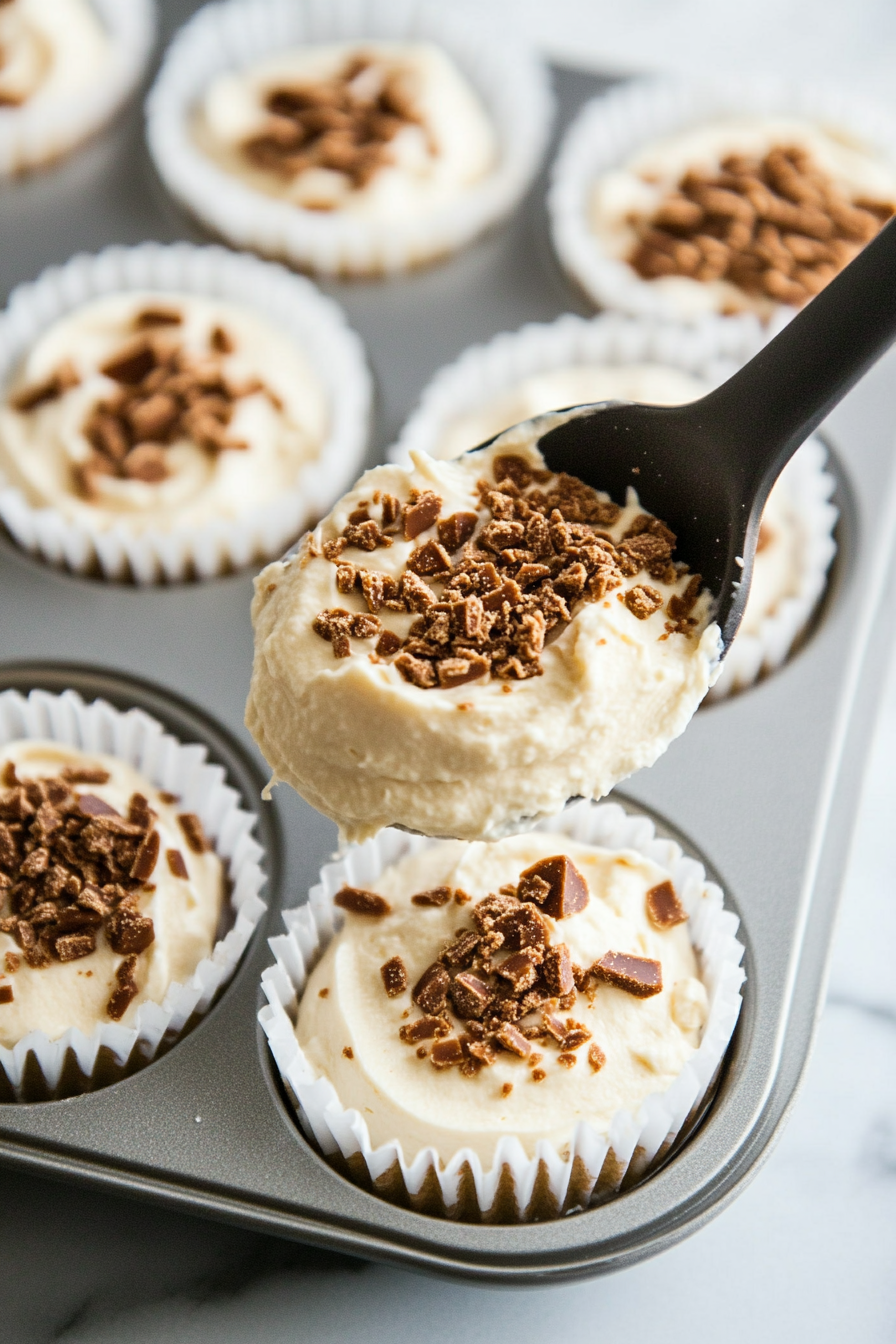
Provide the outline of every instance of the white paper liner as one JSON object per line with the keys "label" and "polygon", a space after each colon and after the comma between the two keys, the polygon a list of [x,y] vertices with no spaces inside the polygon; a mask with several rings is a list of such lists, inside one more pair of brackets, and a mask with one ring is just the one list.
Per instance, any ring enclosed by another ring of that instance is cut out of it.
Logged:
{"label": "white paper liner", "polygon": [[361,340],[348,325],[340,307],[306,279],[270,262],[215,246],[145,243],[131,248],[112,246],[95,255],[78,254],[62,266],[48,268],[34,281],[16,287],[0,320],[0,393],[28,349],[50,325],[79,306],[99,296],[127,290],[175,291],[229,300],[253,309],[293,338],[323,386],[330,425],[317,457],[300,469],[294,488],[234,519],[213,520],[200,527],[185,525],[136,531],[123,521],[105,529],[64,517],[56,508],[31,506],[21,490],[6,483],[0,467],[0,518],[20,545],[52,562],[84,574],[98,567],[106,579],[131,578],[139,584],[181,580],[194,574],[203,579],[258,561],[276,558],[292,540],[324,514],[358,475],[366,448],[372,401],[372,385]]}
{"label": "white paper liner", "polygon": [[620,805],[580,802],[533,828],[539,831],[560,831],[576,840],[613,849],[633,849],[665,867],[690,918],[689,928],[709,998],[709,1011],[700,1046],[670,1088],[647,1098],[637,1112],[618,1111],[604,1134],[582,1120],[574,1127],[569,1158],[564,1160],[550,1142],[538,1141],[534,1158],[528,1158],[518,1138],[510,1136],[497,1140],[493,1164],[487,1171],[472,1149],[440,1154],[432,1147],[406,1156],[397,1140],[373,1149],[366,1122],[358,1111],[344,1108],[331,1082],[316,1073],[296,1039],[294,1026],[297,1004],[311,970],[344,920],[332,899],[344,884],[369,886],[386,866],[435,842],[388,829],[322,869],[321,883],[311,889],[308,904],[283,912],[287,933],[269,941],[277,963],[262,974],[262,986],[269,1003],[258,1013],[276,1064],[290,1095],[295,1099],[302,1128],[328,1158],[342,1158],[356,1169],[360,1157],[375,1189],[388,1181],[394,1192],[398,1171],[401,1189],[411,1203],[431,1192],[423,1211],[434,1212],[430,1201],[436,1185],[445,1214],[457,1217],[463,1187],[468,1200],[471,1173],[479,1215],[487,1221],[501,1189],[505,1210],[509,1169],[518,1222],[544,1216],[545,1202],[558,1213],[576,1210],[606,1199],[651,1171],[684,1133],[713,1087],[740,1011],[744,947],[737,939],[738,917],[724,909],[722,889],[707,880],[703,864],[685,855],[674,841],[657,837],[653,823],[644,815],[626,813]]}
{"label": "white paper liner", "polygon": [[[165,185],[201,221],[231,242],[327,275],[393,274],[461,248],[515,207],[540,167],[554,106],[543,62],[518,36],[494,25],[480,8],[460,0],[445,6],[429,0],[230,0],[205,6],[179,33],[168,52],[147,103],[147,133],[150,150]],[[263,195],[221,168],[199,149],[190,134],[189,119],[201,93],[218,73],[246,66],[278,51],[302,44],[363,39],[431,41],[442,47],[477,90],[496,128],[500,158],[495,169],[452,201],[418,218],[373,221],[339,212],[317,213]]]}
{"label": "white paper liner", "polygon": [[[387,457],[406,466],[414,449],[438,458],[446,430],[460,417],[485,406],[532,376],[575,365],[614,366],[649,363],[671,367],[717,387],[758,352],[771,333],[751,313],[733,317],[708,316],[690,325],[608,312],[588,320],[569,313],[548,324],[528,324],[518,331],[498,334],[486,343],[472,346],[434,375]],[[825,470],[826,450],[817,438],[803,445],[781,475],[799,531],[795,589],[761,623],[755,634],[739,633],[724,659],[722,673],[706,700],[717,700],[748,686],[783,663],[809,619],[825,585],[826,575],[837,547],[833,535],[838,513],[831,500],[836,480]]]}
{"label": "white paper liner", "polygon": [[851,136],[896,162],[896,119],[887,111],[829,85],[802,84],[773,77],[727,77],[695,80],[662,78],[636,81],[586,103],[566,133],[552,171],[548,202],[553,243],[562,266],[596,305],[637,315],[689,321],[697,317],[675,293],[641,278],[628,263],[605,252],[589,223],[589,195],[596,177],[621,165],[642,148],[694,125],[733,116],[791,116],[818,123]]}
{"label": "white paper liner", "polygon": [[0,750],[10,742],[25,738],[50,739],[82,750],[113,755],[140,771],[158,788],[178,794],[184,810],[198,815],[226,870],[234,924],[184,984],[171,983],[161,1004],[149,1001],[140,1004],[132,1027],[112,1022],[100,1023],[89,1036],[74,1027],[54,1041],[38,1030],[27,1034],[12,1048],[0,1047],[0,1066],[19,1100],[29,1099],[25,1091],[36,1060],[51,1096],[59,1086],[64,1070],[70,1075],[70,1053],[87,1080],[92,1076],[102,1049],[128,1069],[150,1062],[162,1047],[168,1048],[193,1020],[207,1011],[220,989],[231,977],[266,907],[259,893],[266,879],[260,864],[264,851],[251,834],[256,818],[241,806],[240,794],[226,784],[223,766],[208,763],[205,745],[181,743],[165,731],[160,723],[141,709],[120,712],[100,698],[88,705],[72,689],[57,695],[35,689],[25,698],[14,690],[0,692]]}
{"label": "white paper liner", "polygon": [[106,124],[139,83],[153,48],[156,26],[155,0],[90,0],[111,42],[112,52],[108,67],[93,85],[45,102],[38,97],[18,107],[0,107],[0,178],[44,164],[66,153]]}

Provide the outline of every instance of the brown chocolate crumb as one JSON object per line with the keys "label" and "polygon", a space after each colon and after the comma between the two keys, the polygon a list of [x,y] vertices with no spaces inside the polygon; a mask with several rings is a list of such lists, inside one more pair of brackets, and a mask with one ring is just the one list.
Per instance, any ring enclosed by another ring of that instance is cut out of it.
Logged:
{"label": "brown chocolate crumb", "polygon": [[419,1046],[415,1052],[417,1057],[421,1059],[427,1058],[428,1053],[428,1049],[424,1046]]}
{"label": "brown chocolate crumb", "polygon": [[60,778],[67,783],[89,784],[100,785],[107,783],[110,777],[109,771],[101,767],[66,765],[60,772]]}
{"label": "brown chocolate crumb", "polygon": [[17,972],[21,964],[21,958],[15,953],[11,951],[7,951],[4,958],[6,973],[11,974]]}
{"label": "brown chocolate crumb", "polygon": [[318,995],[319,998],[324,999],[329,996],[329,987],[324,987],[319,990]]}
{"label": "brown chocolate crumb", "polygon": [[183,320],[181,312],[171,308],[166,308],[159,305],[144,309],[134,317],[134,327],[138,330],[143,330],[155,327],[174,326],[181,325]]}
{"label": "brown chocolate crumb", "polygon": [[446,1037],[450,1029],[448,1022],[442,1017],[427,1015],[406,1023],[399,1028],[399,1036],[402,1041],[408,1044],[415,1044],[421,1040]]}
{"label": "brown chocolate crumb", "polygon": [[558,855],[540,861],[521,873],[519,896],[520,901],[533,901],[540,905],[546,914],[557,920],[569,917],[585,908],[589,900],[587,884],[579,871],[566,855]]}
{"label": "brown chocolate crumb", "polygon": [[403,523],[404,539],[408,541],[412,540],[435,523],[441,511],[442,499],[432,491],[424,491],[419,493],[415,501],[405,507],[403,515]]}
{"label": "brown chocolate crumb", "polygon": [[113,951],[125,955],[141,953],[151,945],[155,937],[153,921],[127,906],[121,905],[106,918],[105,927],[108,940]]}
{"label": "brown chocolate crumb", "polygon": [[210,337],[210,344],[213,350],[221,354],[227,355],[232,353],[235,347],[233,340],[229,333],[220,325],[216,325],[212,331]]}
{"label": "brown chocolate crumb", "polygon": [[457,1013],[462,1019],[481,1019],[489,1007],[494,997],[488,981],[471,971],[464,971],[456,976],[450,987],[451,998]]}
{"label": "brown chocolate crumb", "polygon": [[661,607],[663,601],[662,594],[656,589],[648,585],[635,585],[625,593],[623,600],[626,607],[638,620],[645,620]]}
{"label": "brown chocolate crumb", "polygon": [[353,1050],[351,1046],[345,1046],[342,1051],[343,1056],[349,1060],[353,1060],[354,1056]]}
{"label": "brown chocolate crumb", "polygon": [[575,985],[570,954],[566,945],[561,943],[552,945],[546,950],[542,967],[542,974],[551,993],[557,996],[564,996],[575,990]]}
{"label": "brown chocolate crumb", "polygon": [[209,850],[211,846],[205,834],[201,821],[196,814],[186,813],[178,815],[177,819],[189,847],[195,853],[200,854]]}
{"label": "brown chocolate crumb", "polygon": [[577,1057],[575,1054],[565,1052],[558,1055],[558,1063],[564,1067],[569,1069],[575,1066],[577,1062]]}
{"label": "brown chocolate crumb", "polygon": [[509,981],[515,996],[523,993],[534,985],[537,975],[537,966],[531,950],[515,953],[507,957],[496,968],[497,974]]}
{"label": "brown chocolate crumb", "polygon": [[464,1051],[459,1039],[452,1037],[437,1041],[433,1046],[429,1057],[432,1065],[439,1070],[462,1064],[464,1060]]}
{"label": "brown chocolate crumb", "polygon": [[434,962],[424,972],[414,987],[412,994],[413,1001],[428,1015],[435,1016],[443,1013],[447,1005],[447,993],[451,982],[449,974],[439,962]]}
{"label": "brown chocolate crumb", "polygon": [[646,895],[646,908],[649,919],[657,928],[664,929],[673,927],[687,920],[688,916],[677,895],[671,881],[666,880],[650,889]]}
{"label": "brown chocolate crumb", "polygon": [[170,872],[177,878],[182,879],[188,879],[189,875],[184,858],[180,851],[176,849],[168,849],[166,852],[166,857]]}
{"label": "brown chocolate crumb", "polygon": [[376,654],[382,657],[389,657],[396,653],[401,646],[401,640],[394,632],[384,629],[375,647]]}
{"label": "brown chocolate crumb", "polygon": [[543,1069],[537,1068],[532,1071],[530,1075],[532,1081],[537,1083],[542,1081],[547,1077],[546,1073]]}
{"label": "brown chocolate crumb", "polygon": [[452,888],[443,886],[415,894],[411,898],[412,903],[419,906],[434,906],[439,907],[449,903],[452,898]]}
{"label": "brown chocolate crumb", "polygon": [[606,1064],[606,1056],[602,1049],[596,1044],[592,1044],[589,1048],[588,1053],[588,1061],[592,1071],[597,1072]]}
{"label": "brown chocolate crumb", "polygon": [[438,540],[445,549],[451,554],[455,553],[472,537],[478,522],[478,514],[463,511],[454,513],[447,518],[439,520],[437,529]]}
{"label": "brown chocolate crumb", "polygon": [[592,968],[592,974],[597,978],[637,997],[645,998],[650,997],[662,991],[662,969],[659,961],[630,954],[608,951]]}
{"label": "brown chocolate crumb", "polygon": [[509,1082],[506,1082],[502,1085],[501,1092],[502,1099],[509,1096],[513,1090],[513,1084]]}
{"label": "brown chocolate crumb", "polygon": [[383,897],[374,892],[346,885],[334,896],[334,903],[337,907],[354,914],[372,917],[381,917],[391,913],[391,906]]}
{"label": "brown chocolate crumb", "polygon": [[0,1005],[7,1004],[14,1001],[14,996],[13,987],[10,985],[0,985]]}
{"label": "brown chocolate crumb", "polygon": [[380,969],[381,976],[387,996],[391,998],[397,997],[404,992],[408,984],[407,971],[404,962],[400,956],[396,955],[389,959]]}
{"label": "brown chocolate crumb", "polygon": [[169,805],[174,805],[180,802],[180,798],[178,794],[163,790],[158,793],[161,801]]}
{"label": "brown chocolate crumb", "polygon": [[568,1028],[560,1043],[561,1050],[565,1052],[573,1052],[591,1038],[591,1033],[581,1024],[567,1024]]}
{"label": "brown chocolate crumb", "polygon": [[135,955],[129,955],[119,965],[115,973],[116,987],[113,991],[107,1006],[107,1014],[114,1021],[118,1021],[123,1017],[129,1006],[138,993],[139,989],[134,978],[137,959]]}
{"label": "brown chocolate crumb", "polygon": [[524,1035],[515,1027],[507,1022],[495,1034],[495,1039],[506,1050],[522,1058],[528,1058],[531,1053],[531,1045]]}
{"label": "brown chocolate crumb", "polygon": [[454,895],[454,900],[457,905],[464,905],[470,903],[473,898],[461,889],[456,889]]}

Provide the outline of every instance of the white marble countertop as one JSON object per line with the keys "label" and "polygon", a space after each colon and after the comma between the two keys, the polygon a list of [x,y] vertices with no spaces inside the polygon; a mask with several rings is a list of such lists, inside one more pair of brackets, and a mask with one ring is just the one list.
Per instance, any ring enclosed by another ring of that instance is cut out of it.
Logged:
{"label": "white marble countertop", "polygon": [[[358,1262],[104,1195],[3,1171],[0,1180],[0,1338],[13,1344],[63,1339],[68,1344],[320,1344],[376,1341],[479,1344],[498,1337],[531,1344],[558,1337],[683,1342],[708,1335],[729,1344],[798,1342],[884,1344],[896,1336],[896,983],[892,961],[896,938],[896,830],[891,821],[896,784],[896,669],[894,664],[869,766],[833,960],[830,991],[805,1085],[780,1144],[748,1190],[701,1233],[656,1259],[611,1277],[550,1289],[507,1291],[462,1287]],[[554,54],[604,69],[752,68],[838,79],[881,97],[893,97],[896,13],[892,0],[679,0],[549,0],[494,0]]]}

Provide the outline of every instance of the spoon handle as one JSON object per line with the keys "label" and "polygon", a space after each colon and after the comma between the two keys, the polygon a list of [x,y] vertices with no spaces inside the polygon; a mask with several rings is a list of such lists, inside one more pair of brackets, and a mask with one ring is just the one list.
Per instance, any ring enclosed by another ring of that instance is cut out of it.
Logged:
{"label": "spoon handle", "polygon": [[701,402],[705,425],[730,449],[729,458],[743,462],[743,494],[763,493],[799,446],[896,339],[896,221],[895,217],[792,321],[741,370]]}

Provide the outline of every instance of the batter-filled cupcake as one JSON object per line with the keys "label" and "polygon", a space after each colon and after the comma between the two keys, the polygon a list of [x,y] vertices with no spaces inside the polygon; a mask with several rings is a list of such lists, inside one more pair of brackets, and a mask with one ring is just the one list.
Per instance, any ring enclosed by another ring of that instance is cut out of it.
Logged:
{"label": "batter-filled cupcake", "polygon": [[259,847],[247,836],[253,821],[193,747],[183,748],[144,713],[121,713],[99,701],[88,707],[70,691],[57,698],[37,691],[27,701],[13,691],[0,694],[0,1093],[4,1100],[49,1100],[93,1090],[136,1070],[173,1045],[207,1009],[233,972],[264,907],[257,895],[263,882]]}
{"label": "batter-filled cupcake", "polygon": [[[388,834],[326,871],[307,908],[286,917],[291,936],[271,942],[282,966],[315,966],[299,990],[297,1005],[284,1005],[270,976],[264,979],[273,1008],[261,1013],[272,1047],[306,1127],[336,1165],[380,1194],[426,1212],[505,1222],[554,1216],[609,1195],[648,1170],[671,1145],[706,1094],[737,1014],[740,947],[721,937],[707,959],[709,927],[730,922],[699,864],[683,862],[677,846],[654,841],[649,824],[634,844],[635,826],[619,809],[579,806],[561,825],[483,845],[442,842],[426,845]],[[649,1109],[669,1109],[652,1145],[642,1132]],[[365,883],[345,879],[354,858],[367,875]],[[295,1026],[279,1011],[289,1006]]]}
{"label": "batter-filled cupcake", "polygon": [[384,466],[367,473],[290,558],[267,567],[257,579],[253,611],[256,651],[246,722],[275,774],[338,824],[347,839],[364,839],[385,825],[400,824],[429,835],[492,839],[530,819],[556,812],[570,796],[600,797],[627,774],[654,761],[684,728],[717,673],[720,640],[700,578],[674,556],[675,537],[663,523],[640,509],[633,491],[623,507],[575,479],[547,472],[536,440],[564,417],[550,416],[502,435],[491,447],[449,463],[415,455],[410,469]]}
{"label": "batter-filled cupcake", "polygon": [[154,29],[154,8],[150,0],[6,0],[0,7],[0,176],[46,163],[85,139],[107,121],[136,84],[150,53]]}
{"label": "batter-filled cupcake", "polygon": [[733,85],[654,83],[641,85],[587,106],[574,125],[557,161],[551,195],[554,240],[564,266],[596,302],[632,312],[690,319],[706,313],[754,312],[766,321],[781,308],[801,308],[849,263],[896,210],[896,132],[885,116],[843,106],[817,92],[734,81]]}
{"label": "batter-filled cupcake", "polygon": [[[484,346],[470,348],[433,378],[391,453],[396,462],[406,461],[412,448],[449,460],[502,432],[507,426],[560,407],[614,399],[668,405],[697,400],[752,355],[759,346],[754,322],[743,319],[708,319],[692,328],[607,315],[587,321],[568,315],[551,324],[533,324],[515,333],[503,333]],[[830,500],[836,482],[825,469],[827,452],[817,439],[803,446],[773,487],[765,508],[745,614],[709,698],[716,699],[752,684],[759,676],[781,666],[805,627],[824,588],[827,570],[836,549],[833,531],[838,513]]]}
{"label": "batter-filled cupcake", "polygon": [[[212,573],[278,553],[328,504],[355,467],[365,441],[369,385],[356,339],[343,326],[337,309],[306,282],[263,263],[211,249],[142,249],[123,254],[150,285],[111,284],[105,258],[76,258],[69,266],[80,280],[85,267],[101,292],[81,303],[59,303],[62,312],[25,343],[16,307],[28,304],[34,326],[41,320],[36,291],[64,289],[53,271],[12,303],[6,329],[9,376],[0,401],[0,514],[20,542],[81,570],[98,565],[108,577],[130,576],[142,581]],[[185,284],[154,287],[151,282],[164,270],[182,270]],[[197,286],[195,271],[207,270]]]}
{"label": "batter-filled cupcake", "polygon": [[321,9],[301,2],[287,10],[270,0],[240,0],[202,10],[175,40],[150,99],[148,133],[151,150],[167,187],[210,227],[232,241],[324,273],[363,274],[402,270],[456,249],[510,210],[533,176],[544,144],[551,105],[544,74],[535,56],[512,40],[500,42],[486,17],[466,13],[462,18],[422,0],[410,6],[336,3]]}

